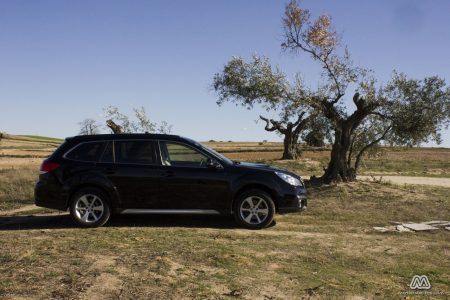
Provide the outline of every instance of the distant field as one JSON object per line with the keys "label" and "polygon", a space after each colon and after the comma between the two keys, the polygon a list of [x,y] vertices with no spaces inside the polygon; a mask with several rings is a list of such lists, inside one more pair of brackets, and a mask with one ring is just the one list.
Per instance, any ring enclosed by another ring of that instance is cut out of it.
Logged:
{"label": "distant field", "polygon": [[15,137],[20,138],[24,138],[29,140],[46,141],[61,142],[64,140],[62,139],[49,137],[33,135],[20,135]]}
{"label": "distant field", "polygon": [[[419,176],[450,177],[450,148],[408,148],[394,147],[392,148],[384,148],[382,152],[375,157],[367,157],[363,160],[360,173],[366,175],[396,175]],[[228,157],[235,160],[268,162],[294,170],[307,176],[316,175],[321,175],[329,160],[330,154],[330,148],[325,148],[312,149],[304,148],[302,157],[295,161],[280,161],[282,154],[282,143],[234,142],[205,142],[205,144],[224,154]]]}
{"label": "distant field", "polygon": [[[360,173],[364,175],[394,175],[417,176],[450,177],[450,148],[384,148],[383,152],[375,157],[366,157],[363,161]],[[240,142],[205,142],[203,143],[234,160],[250,161],[270,163],[288,168],[300,173],[305,176],[320,175],[328,163],[330,152],[329,148],[320,148],[316,149],[304,148],[302,157],[295,161],[280,161],[282,154],[282,143]],[[63,140],[36,136],[11,136],[0,143],[0,169],[22,165],[36,168],[42,160],[49,156]]]}

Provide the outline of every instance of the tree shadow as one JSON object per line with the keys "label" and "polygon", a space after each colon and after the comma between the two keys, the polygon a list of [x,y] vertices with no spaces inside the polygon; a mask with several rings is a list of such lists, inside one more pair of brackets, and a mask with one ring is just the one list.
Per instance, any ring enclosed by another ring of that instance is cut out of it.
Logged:
{"label": "tree shadow", "polygon": [[[238,228],[231,216],[188,215],[113,215],[104,227],[110,228],[119,227],[157,227],[200,228],[229,229]],[[59,229],[82,228],[71,219],[70,214],[60,214],[58,215],[39,215],[17,216],[0,216],[0,231],[30,230],[43,229]]]}

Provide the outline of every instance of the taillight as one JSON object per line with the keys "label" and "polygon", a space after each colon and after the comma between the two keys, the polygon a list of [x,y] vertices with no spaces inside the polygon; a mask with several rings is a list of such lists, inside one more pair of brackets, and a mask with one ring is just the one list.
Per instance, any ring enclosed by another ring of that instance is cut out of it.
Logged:
{"label": "taillight", "polygon": [[52,171],[60,167],[60,164],[53,162],[45,160],[41,165],[40,170],[40,174],[44,174]]}

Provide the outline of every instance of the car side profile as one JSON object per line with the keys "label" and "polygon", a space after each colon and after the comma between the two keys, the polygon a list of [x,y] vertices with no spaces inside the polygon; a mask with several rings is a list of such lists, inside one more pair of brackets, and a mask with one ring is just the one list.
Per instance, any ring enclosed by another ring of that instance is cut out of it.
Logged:
{"label": "car side profile", "polygon": [[70,137],[47,159],[42,163],[39,178],[35,188],[35,202],[37,206],[62,210],[69,210],[72,217],[79,225],[86,227],[95,227],[104,225],[112,214],[204,214],[233,215],[239,225],[251,229],[260,229],[271,225],[275,212],[284,213],[295,212],[305,209],[307,204],[306,190],[302,178],[286,170],[265,165],[233,161],[205,146],[190,139],[174,135],[152,134],[108,134]]}

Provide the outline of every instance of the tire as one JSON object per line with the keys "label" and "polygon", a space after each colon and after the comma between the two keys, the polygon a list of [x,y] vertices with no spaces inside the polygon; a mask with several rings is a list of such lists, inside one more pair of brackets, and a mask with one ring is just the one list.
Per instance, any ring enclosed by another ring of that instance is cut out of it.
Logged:
{"label": "tire", "polygon": [[70,213],[73,220],[80,226],[88,228],[98,227],[104,225],[109,219],[111,215],[111,208],[109,198],[106,193],[99,189],[95,188],[82,188],[73,195],[70,206]]}
{"label": "tire", "polygon": [[275,205],[270,195],[263,191],[258,189],[251,189],[240,194],[236,200],[233,207],[233,212],[236,222],[241,226],[248,229],[260,229],[268,227],[272,223],[275,212]]}

